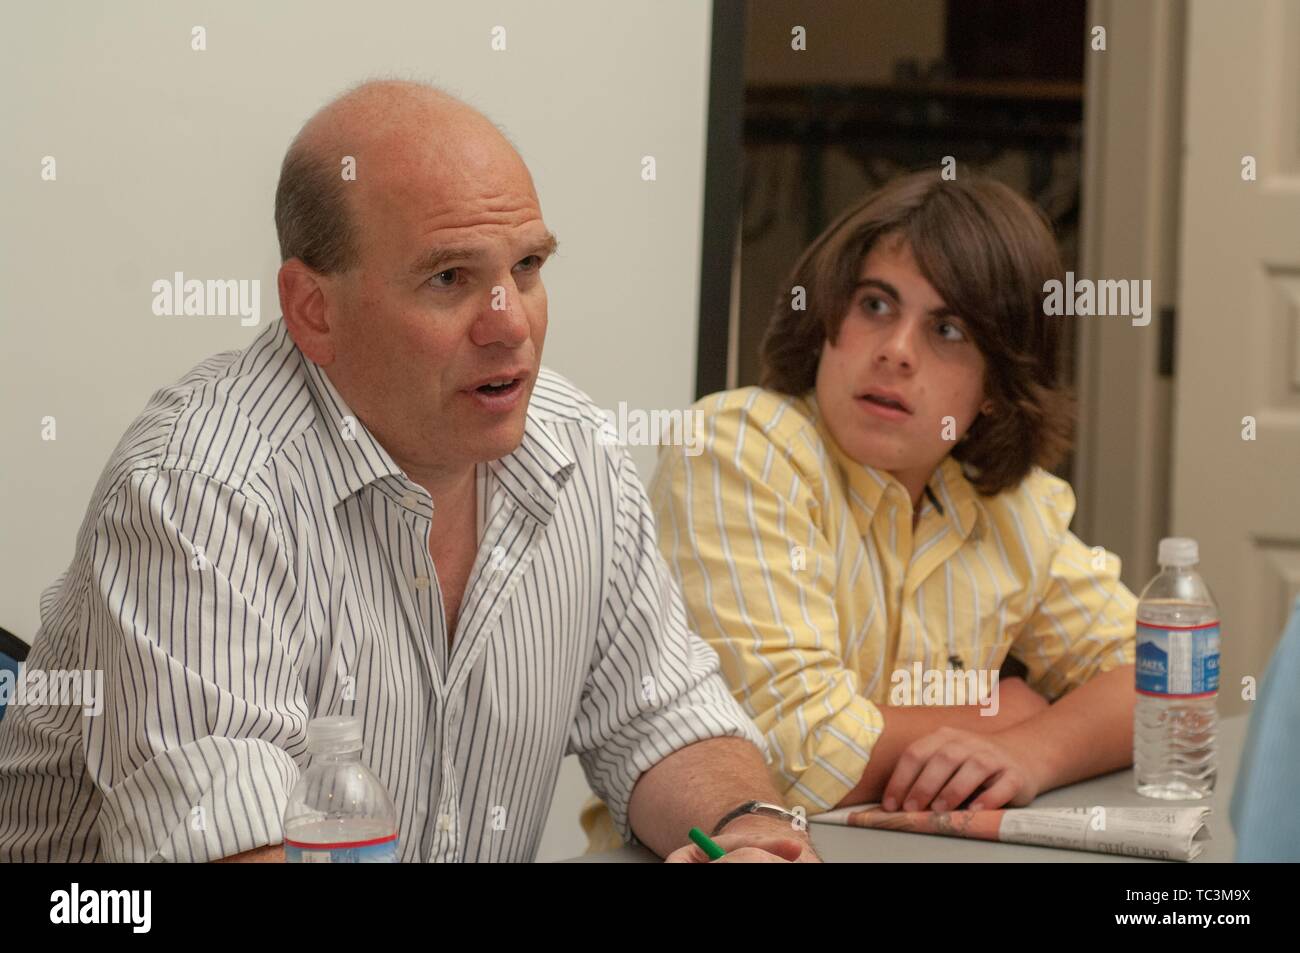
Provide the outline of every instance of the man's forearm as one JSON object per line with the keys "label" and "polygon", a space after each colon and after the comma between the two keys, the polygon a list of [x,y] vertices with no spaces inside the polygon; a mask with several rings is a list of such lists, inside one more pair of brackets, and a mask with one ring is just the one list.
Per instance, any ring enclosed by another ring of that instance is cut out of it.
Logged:
{"label": "man's forearm", "polygon": [[[748,800],[768,801],[780,804],[786,803],[775,787],[759,750],[746,739],[727,737],[701,741],[674,752],[643,774],[634,788],[629,805],[629,822],[637,838],[662,857],[686,844],[690,827],[698,827],[707,832],[726,813]],[[806,837],[792,828],[789,833],[793,837]]]}
{"label": "man's forearm", "polygon": [[1134,666],[1126,665],[1093,677],[1085,684],[1074,689],[1039,714],[998,734],[1031,754],[1042,769],[1039,788],[1041,792],[1126,767],[1132,763],[1134,706],[1136,699]]}

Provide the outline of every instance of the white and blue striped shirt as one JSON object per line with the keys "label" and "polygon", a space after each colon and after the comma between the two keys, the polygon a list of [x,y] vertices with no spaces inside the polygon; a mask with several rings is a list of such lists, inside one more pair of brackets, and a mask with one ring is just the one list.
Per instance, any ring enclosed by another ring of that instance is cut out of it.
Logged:
{"label": "white and blue striped shirt", "polygon": [[102,670],[106,699],[97,718],[77,706],[12,704],[0,726],[0,861],[206,861],[282,841],[282,814],[306,755],[307,720],[330,714],[355,714],[364,722],[364,758],[397,805],[403,861],[531,860],[537,851],[563,756],[577,753],[591,787],[609,803],[617,828],[628,838],[627,805],[638,776],[674,750],[709,737],[742,736],[764,744],[719,677],[717,655],[687,628],[678,592],[659,554],[646,495],[626,451],[597,439],[605,419],[588,398],[553,372],[539,374],[519,448],[478,469],[480,541],[451,647],[428,545],[433,500],[403,473],[276,321],[245,350],[215,355],[154,396],[114,452],[93,494],[70,567],[41,598],[41,624],[27,662],[28,669]]}

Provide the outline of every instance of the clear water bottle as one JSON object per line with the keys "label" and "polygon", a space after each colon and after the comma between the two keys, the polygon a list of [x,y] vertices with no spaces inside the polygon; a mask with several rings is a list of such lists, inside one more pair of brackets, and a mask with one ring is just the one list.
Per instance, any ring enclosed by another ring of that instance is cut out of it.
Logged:
{"label": "clear water bottle", "polygon": [[1137,610],[1136,684],[1137,690],[1134,741],[1134,761],[1137,792],[1148,797],[1173,800],[1206,798],[1213,790],[1216,778],[1217,695],[1219,680],[1220,624],[1218,609],[1208,587],[1197,572],[1198,548],[1195,539],[1167,538],[1160,541],[1158,555],[1160,573],[1142,590]]}
{"label": "clear water bottle", "polygon": [[328,716],[308,722],[308,750],[312,760],[290,795],[284,818],[284,846],[287,863],[398,863],[399,841],[394,803],[377,778],[361,763],[362,725],[359,719],[347,716]]}

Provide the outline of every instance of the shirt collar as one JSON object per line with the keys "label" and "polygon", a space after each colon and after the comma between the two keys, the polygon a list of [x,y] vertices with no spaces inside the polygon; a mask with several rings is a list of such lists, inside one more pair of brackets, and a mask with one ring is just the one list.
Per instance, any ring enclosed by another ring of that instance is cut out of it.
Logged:
{"label": "shirt collar", "polygon": [[511,453],[488,463],[498,483],[526,513],[543,525],[549,523],[554,512],[560,492],[569,479],[576,465],[574,458],[554,437],[547,426],[534,417],[530,407],[520,445]]}
{"label": "shirt collar", "polygon": [[983,536],[983,508],[979,503],[977,493],[965,472],[964,465],[949,454],[943,460],[928,485],[942,506],[945,515],[963,539],[973,537],[977,540]]}
{"label": "shirt collar", "polygon": [[[338,465],[334,468],[341,479],[336,503],[347,499],[369,484],[391,477],[410,481],[402,469],[351,409],[322,368],[304,355],[293,345],[304,372],[318,412],[316,425],[324,447]],[[574,458],[534,416],[530,408],[526,417],[523,437],[516,450],[488,464],[500,485],[530,517],[544,524],[550,521],[562,489],[576,466]]]}
{"label": "shirt collar", "polygon": [[305,376],[317,410],[316,428],[325,451],[332,459],[327,461],[336,479],[337,503],[347,499],[366,486],[388,477],[406,477],[402,470],[344,400],[321,367],[309,359],[293,344],[293,348],[302,364]]}
{"label": "shirt collar", "polygon": [[[900,481],[886,471],[858,463],[845,452],[834,438],[820,413],[814,393],[810,391],[804,398],[818,432],[846,486],[852,512],[861,535],[867,535],[883,498],[892,491],[900,505],[910,497]],[[977,540],[982,535],[981,520],[982,507],[961,463],[948,454],[940,463],[927,486],[940,506],[942,518],[948,521],[964,540],[974,534]],[[921,506],[928,505],[924,495]]]}

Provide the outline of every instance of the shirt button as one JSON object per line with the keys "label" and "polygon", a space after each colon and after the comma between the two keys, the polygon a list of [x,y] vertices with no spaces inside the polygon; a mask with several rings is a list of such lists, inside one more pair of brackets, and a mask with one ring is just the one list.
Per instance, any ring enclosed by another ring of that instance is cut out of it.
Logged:
{"label": "shirt button", "polygon": [[417,575],[414,579],[414,583],[417,589],[422,591],[428,589],[430,585],[430,581],[428,577],[424,575]]}
{"label": "shirt button", "polygon": [[416,507],[418,504],[418,498],[416,494],[409,492],[401,496],[401,501],[404,506],[412,508]]}
{"label": "shirt button", "polygon": [[439,816],[438,821],[438,825],[439,829],[445,832],[451,830],[452,824],[452,817],[448,814],[444,813]]}

